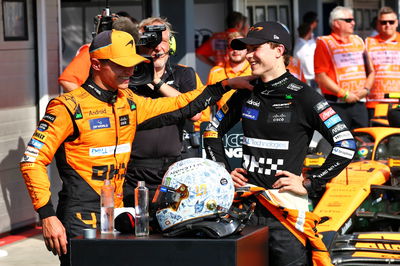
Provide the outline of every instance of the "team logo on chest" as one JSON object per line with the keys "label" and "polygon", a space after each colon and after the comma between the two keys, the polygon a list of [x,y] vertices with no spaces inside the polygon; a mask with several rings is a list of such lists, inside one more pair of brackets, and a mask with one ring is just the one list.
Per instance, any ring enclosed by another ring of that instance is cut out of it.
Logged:
{"label": "team logo on chest", "polygon": [[244,106],[242,110],[242,117],[245,118],[253,120],[257,120],[258,119],[259,111],[259,110],[251,108]]}
{"label": "team logo on chest", "polygon": [[93,119],[89,120],[90,125],[90,129],[93,130],[108,128],[110,128],[111,127],[109,118],[107,117],[103,118],[101,118]]}
{"label": "team logo on chest", "polygon": [[127,115],[123,115],[125,116],[120,116],[119,119],[120,126],[124,126],[129,125],[129,116]]}
{"label": "team logo on chest", "polygon": [[290,123],[291,119],[291,113],[289,112],[282,112],[280,113],[269,113],[268,115],[267,122],[270,123]]}

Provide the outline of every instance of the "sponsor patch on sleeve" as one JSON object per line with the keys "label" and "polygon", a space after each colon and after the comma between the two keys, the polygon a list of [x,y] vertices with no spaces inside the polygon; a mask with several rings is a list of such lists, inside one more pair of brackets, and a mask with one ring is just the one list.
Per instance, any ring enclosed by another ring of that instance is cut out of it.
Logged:
{"label": "sponsor patch on sleeve", "polygon": [[224,113],[225,115],[229,110],[229,108],[227,104],[224,104],[221,108],[221,109]]}
{"label": "sponsor patch on sleeve", "polygon": [[319,114],[320,117],[322,121],[325,121],[326,120],[332,116],[336,114],[336,112],[331,108],[333,107],[330,107],[328,108]]}
{"label": "sponsor patch on sleeve", "polygon": [[32,138],[28,144],[28,146],[30,146],[40,150],[43,146],[45,144],[41,142],[33,138]]}
{"label": "sponsor patch on sleeve", "polygon": [[105,118],[101,118],[93,119],[89,120],[90,125],[90,129],[93,130],[108,128],[110,128],[111,127],[109,118],[107,117],[103,117]]}
{"label": "sponsor patch on sleeve", "polygon": [[224,117],[225,116],[222,110],[220,110],[216,113],[215,117],[219,120],[217,121],[221,121]]}
{"label": "sponsor patch on sleeve", "polygon": [[218,128],[219,124],[220,124],[219,120],[215,117],[214,116],[210,122],[210,126],[211,124],[214,128]]}
{"label": "sponsor patch on sleeve", "polygon": [[313,107],[316,112],[319,113],[320,113],[328,107],[329,105],[326,100],[323,100],[319,102]]}
{"label": "sponsor patch on sleeve", "polygon": [[47,121],[52,123],[56,120],[56,116],[51,114],[46,113],[43,117],[43,119]]}
{"label": "sponsor patch on sleeve", "polygon": [[33,147],[29,146],[27,146],[27,147],[24,154],[25,154],[32,157],[37,157],[39,154],[39,150]]}
{"label": "sponsor patch on sleeve", "polygon": [[259,112],[260,111],[252,108],[246,107],[244,106],[242,109],[242,117],[245,118],[253,120],[257,120],[258,118]]}
{"label": "sponsor patch on sleeve", "polygon": [[342,121],[340,117],[337,114],[333,116],[328,119],[329,120],[324,121],[324,125],[325,124],[327,128],[330,128],[336,124]]}
{"label": "sponsor patch on sleeve", "polygon": [[44,132],[45,131],[48,129],[49,125],[47,122],[43,121],[41,121],[38,126],[37,130]]}
{"label": "sponsor patch on sleeve", "polygon": [[[334,143],[335,142],[337,142],[348,139],[352,139],[353,137],[350,131],[347,130],[345,131],[340,132],[333,136]],[[339,123],[338,127],[340,125]]]}
{"label": "sponsor patch on sleeve", "polygon": [[37,157],[33,157],[26,154],[24,154],[22,158],[21,163],[31,163],[35,162]]}
{"label": "sponsor patch on sleeve", "polygon": [[355,150],[356,149],[356,145],[355,141],[351,139],[352,140],[343,140],[334,144],[336,145],[334,146],[338,147],[347,148]]}
{"label": "sponsor patch on sleeve", "polygon": [[43,142],[46,140],[47,136],[46,134],[41,132],[37,130],[37,131],[34,132],[33,137],[35,139],[39,140]]}
{"label": "sponsor patch on sleeve", "polygon": [[203,138],[218,138],[218,132],[214,131],[205,131],[203,134]]}
{"label": "sponsor patch on sleeve", "polygon": [[338,124],[331,128],[330,131],[332,135],[336,135],[336,134],[344,131],[348,131],[348,129],[344,123],[338,123]]}
{"label": "sponsor patch on sleeve", "polygon": [[352,159],[354,155],[355,151],[346,149],[344,148],[338,147],[334,147],[332,150],[332,154],[349,159]]}

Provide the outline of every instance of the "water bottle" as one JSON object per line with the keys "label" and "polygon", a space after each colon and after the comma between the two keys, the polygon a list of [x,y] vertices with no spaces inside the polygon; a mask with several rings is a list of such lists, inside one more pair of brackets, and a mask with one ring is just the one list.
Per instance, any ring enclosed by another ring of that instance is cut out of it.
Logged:
{"label": "water bottle", "polygon": [[144,181],[138,181],[138,184],[134,191],[135,203],[135,235],[139,237],[142,236],[148,236],[149,234],[149,215],[148,211],[149,201],[148,188],[144,186],[146,185]]}
{"label": "water bottle", "polygon": [[114,188],[109,179],[105,179],[104,184],[101,189],[101,215],[100,219],[101,229],[101,233],[113,233],[114,229]]}

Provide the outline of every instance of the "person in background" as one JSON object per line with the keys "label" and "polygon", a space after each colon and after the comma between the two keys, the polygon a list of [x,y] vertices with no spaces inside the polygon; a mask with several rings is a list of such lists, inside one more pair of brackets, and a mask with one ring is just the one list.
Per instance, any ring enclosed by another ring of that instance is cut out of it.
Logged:
{"label": "person in background", "polygon": [[[146,185],[149,189],[151,197],[162,180],[164,174],[170,165],[184,158],[195,157],[199,157],[198,148],[190,142],[194,136],[193,121],[197,121],[200,117],[200,113],[189,120],[183,119],[176,124],[148,130],[137,130],[135,140],[132,145],[131,159],[129,163],[124,186],[124,206],[133,206],[133,193],[138,181],[145,181]],[[136,94],[154,99],[162,97],[171,97],[176,96],[203,86],[196,72],[190,67],[174,64],[170,62],[171,47],[170,42],[173,37],[172,25],[166,19],[158,17],[151,17],[141,21],[139,25],[139,31],[143,32],[145,26],[152,25],[166,25],[166,30],[162,32],[162,41],[153,50],[152,48],[140,47],[141,54],[149,55],[153,59],[154,67],[154,81],[150,84],[145,84],[131,87],[132,91]],[[171,93],[167,94],[163,94],[161,88],[169,87]]]}
{"label": "person in background", "polygon": [[367,54],[363,40],[358,36],[353,34],[355,23],[352,9],[346,7],[338,6],[331,11],[329,20],[332,31],[330,35],[319,37],[317,41],[314,59],[314,64],[315,78],[324,96],[350,129],[368,126],[368,115],[364,100],[372,87],[374,79],[374,72]]}
{"label": "person in background", "polygon": [[[251,75],[251,69],[249,64],[246,58],[247,49],[241,50],[234,50],[230,45],[231,41],[238,38],[242,38],[246,36],[239,32],[232,32],[227,35],[227,39],[226,60],[222,66],[215,66],[210,70],[208,78],[207,84],[214,84],[225,79],[240,76],[246,76]],[[235,91],[233,90],[228,93],[224,94],[220,101],[217,102],[218,108],[219,109],[223,106]]]}
{"label": "person in background", "polygon": [[[119,17],[125,17],[130,19],[135,26],[137,26],[139,23],[139,21],[135,18],[131,16],[128,12],[124,11],[119,11],[115,14]],[[139,40],[135,39],[136,42]]]}
{"label": "person in background", "polygon": [[377,23],[378,18],[376,15],[372,20],[370,26],[370,27],[372,30],[370,34],[369,33],[369,37],[373,37],[379,34],[377,27],[378,25],[378,21]]}
{"label": "person in background", "polygon": [[[318,14],[313,11],[309,11],[305,13],[302,18],[302,24],[309,24],[311,28],[311,32],[315,32],[314,31],[318,26]],[[314,36],[311,37],[314,38]]]}
{"label": "person in background", "polygon": [[372,87],[367,97],[367,101],[366,105],[368,109],[369,117],[372,117],[375,106],[380,103],[395,103],[399,101],[396,99],[385,99],[384,94],[389,93],[400,92],[400,34],[396,31],[398,26],[398,20],[397,15],[391,7],[383,7],[378,11],[377,28],[379,34],[373,37],[366,37],[366,48],[374,69],[375,71],[375,79]]}
{"label": "person in background", "polygon": [[[327,182],[341,172],[351,161],[354,155],[355,143],[352,135],[323,97],[307,85],[297,79],[287,71],[291,48],[291,39],[289,33],[281,23],[268,21],[258,23],[251,27],[246,38],[236,39],[231,42],[231,47],[238,50],[247,49],[246,57],[252,69],[252,75],[258,78],[252,82],[254,86],[253,91],[237,91],[217,114],[217,119],[210,123],[203,135],[207,158],[224,163],[225,167],[231,170],[224,149],[222,138],[237,122],[242,121],[243,133],[242,147],[243,151],[242,168],[237,168],[230,172],[236,188],[253,185],[267,189],[275,189],[281,193],[288,192],[293,196],[293,201],[302,202],[297,211],[303,213],[308,210],[307,195],[322,195]],[[306,248],[302,241],[284,225],[285,221],[282,216],[266,209],[261,202],[257,202],[255,211],[249,222],[252,225],[269,225],[269,265],[307,265],[308,260]],[[301,175],[303,163],[314,130],[318,130],[335,147],[328,156],[323,165],[306,179]],[[334,127],[340,128],[344,133],[338,135],[330,129]]]}
{"label": "person in background", "polygon": [[[68,92],[80,87],[87,79],[89,77],[90,65],[91,65],[90,61],[89,48],[90,44],[86,44],[80,47],[76,55],[70,63],[64,70],[58,79],[59,83],[65,92]],[[118,30],[127,32],[132,35],[136,43],[139,39],[139,34],[136,26],[129,17],[122,17],[115,17],[111,28]]]}
{"label": "person in background", "polygon": [[298,28],[299,37],[296,41],[293,52],[293,57],[300,61],[300,65],[304,72],[304,76],[306,80],[307,84],[314,88],[316,87],[315,81],[314,66],[314,54],[316,46],[316,42],[313,36],[312,24],[308,23],[302,23]]}
{"label": "person in background", "polygon": [[[238,38],[243,38],[244,36],[241,32],[232,32],[227,35],[227,47],[226,51],[227,53],[224,65],[222,66],[215,66],[210,70],[207,83],[209,85],[214,84],[225,79],[240,76],[246,76],[251,75],[251,69],[249,64],[246,58],[246,50],[235,50],[230,47],[231,41]],[[206,122],[210,121],[212,113],[215,116],[216,110],[221,108],[229,99],[235,91],[231,89],[231,91],[225,94],[217,103],[217,105],[212,106],[202,111],[201,117],[199,121],[195,122],[195,130],[200,132],[200,125],[202,122]],[[211,108],[213,110],[211,113]]]}
{"label": "person in background", "polygon": [[228,34],[232,32],[238,32],[246,36],[248,30],[248,26],[247,19],[244,15],[239,12],[234,12],[229,13],[226,19],[226,23],[227,27],[226,31],[222,32],[215,33],[207,40],[196,49],[196,57],[203,62],[211,66],[219,65],[223,66],[225,60],[227,43],[226,42]]}

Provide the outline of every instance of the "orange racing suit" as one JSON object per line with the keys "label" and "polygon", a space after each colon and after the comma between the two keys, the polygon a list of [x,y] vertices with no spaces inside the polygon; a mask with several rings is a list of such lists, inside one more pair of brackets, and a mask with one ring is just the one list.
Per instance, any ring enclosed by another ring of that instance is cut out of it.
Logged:
{"label": "orange racing suit", "polygon": [[115,207],[122,207],[122,186],[131,149],[131,144],[135,136],[136,128],[147,129],[173,124],[185,117],[190,117],[211,104],[215,103],[226,91],[220,84],[199,89],[174,97],[154,99],[141,97],[135,94],[130,90],[118,90],[114,93],[103,90],[89,79],[82,87],[51,100],[42,119],[28,144],[21,162],[21,170],[35,209],[39,214],[41,219],[55,215],[51,200],[50,183],[46,168],[55,156],[57,166],[63,185],[59,197],[57,215],[64,225],[69,238],[80,234],[82,228],[95,227],[99,226],[100,199],[100,191],[105,178],[110,178],[115,188]]}

